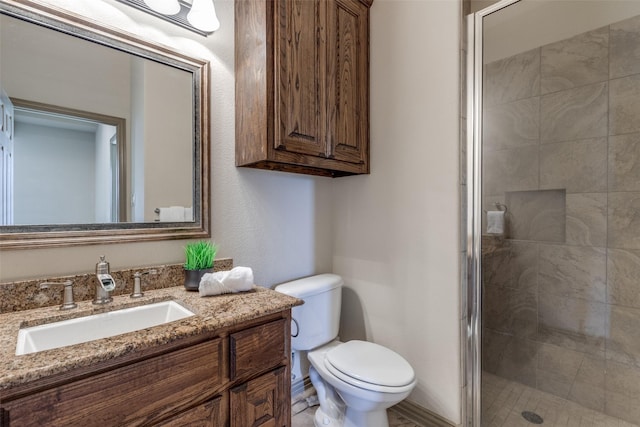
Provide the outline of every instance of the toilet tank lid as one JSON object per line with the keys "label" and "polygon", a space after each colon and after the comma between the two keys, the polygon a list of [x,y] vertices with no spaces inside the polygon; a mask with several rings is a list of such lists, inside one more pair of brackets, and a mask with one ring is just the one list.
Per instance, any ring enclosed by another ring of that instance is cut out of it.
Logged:
{"label": "toilet tank lid", "polygon": [[274,288],[276,291],[295,297],[303,299],[306,297],[332,290],[343,285],[343,279],[338,275],[327,273],[325,274],[311,276],[280,284]]}

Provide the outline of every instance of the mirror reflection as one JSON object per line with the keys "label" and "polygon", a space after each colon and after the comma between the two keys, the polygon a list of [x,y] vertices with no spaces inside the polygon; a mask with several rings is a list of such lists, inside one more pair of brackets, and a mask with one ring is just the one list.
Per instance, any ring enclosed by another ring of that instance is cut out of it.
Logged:
{"label": "mirror reflection", "polygon": [[0,87],[2,95],[3,136],[0,143],[3,154],[2,169],[2,213],[0,225],[7,226],[61,224],[192,222],[195,196],[194,136],[194,76],[192,72],[66,34],[5,15],[0,15]]}
{"label": "mirror reflection", "polygon": [[[70,110],[61,107],[31,103],[23,100],[13,99],[8,101],[13,108],[14,132],[13,157],[13,195],[6,199],[14,220],[5,219],[4,225],[98,223],[118,222],[121,215],[118,209],[126,205],[119,201],[119,196],[125,192],[125,188],[120,189],[120,160],[124,155],[124,140],[125,120]],[[57,205],[68,207],[67,209],[49,209]]]}

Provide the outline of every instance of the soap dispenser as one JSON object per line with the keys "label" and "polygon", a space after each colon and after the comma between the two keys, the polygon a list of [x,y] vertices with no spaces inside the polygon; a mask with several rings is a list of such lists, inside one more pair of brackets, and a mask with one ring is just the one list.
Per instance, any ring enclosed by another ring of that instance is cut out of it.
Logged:
{"label": "soap dispenser", "polygon": [[96,275],[98,283],[96,286],[96,295],[93,304],[105,304],[112,301],[110,294],[115,288],[115,282],[113,278],[110,274],[110,265],[106,260],[104,255],[101,255],[99,261],[96,265]]}

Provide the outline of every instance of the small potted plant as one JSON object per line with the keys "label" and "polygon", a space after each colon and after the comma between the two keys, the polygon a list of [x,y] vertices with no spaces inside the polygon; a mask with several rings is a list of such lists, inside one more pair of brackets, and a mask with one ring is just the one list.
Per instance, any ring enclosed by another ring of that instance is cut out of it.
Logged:
{"label": "small potted plant", "polygon": [[193,291],[198,291],[201,278],[204,274],[213,272],[214,261],[217,250],[217,246],[209,241],[200,241],[191,243],[185,245],[185,262],[184,264],[185,278],[184,286],[186,290]]}

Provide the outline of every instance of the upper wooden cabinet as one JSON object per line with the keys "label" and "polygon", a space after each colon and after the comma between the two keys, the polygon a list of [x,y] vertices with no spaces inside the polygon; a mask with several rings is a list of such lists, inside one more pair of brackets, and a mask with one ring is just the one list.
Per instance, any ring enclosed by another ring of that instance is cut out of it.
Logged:
{"label": "upper wooden cabinet", "polygon": [[235,9],[236,141],[236,165],[334,177],[347,175],[369,173],[369,8],[373,0],[236,0]]}

